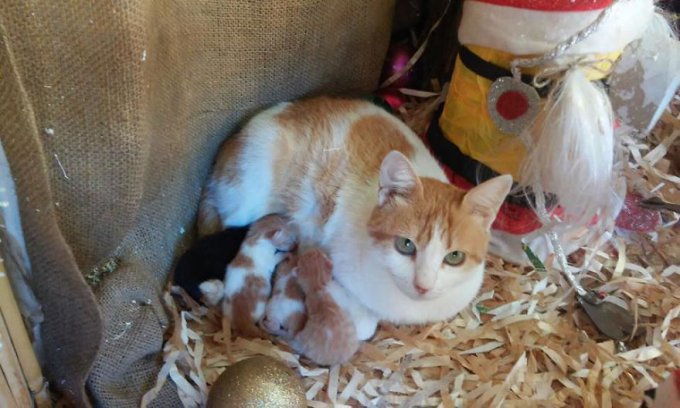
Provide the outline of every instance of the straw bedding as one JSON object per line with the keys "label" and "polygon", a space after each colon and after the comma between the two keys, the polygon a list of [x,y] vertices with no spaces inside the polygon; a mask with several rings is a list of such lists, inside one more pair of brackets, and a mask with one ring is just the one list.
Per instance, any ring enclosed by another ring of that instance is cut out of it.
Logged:
{"label": "straw bedding", "polygon": [[[165,365],[158,377],[158,385],[146,395],[144,403],[150,401],[165,381],[173,380],[186,407],[204,404],[210,386],[227,365],[255,355],[269,355],[280,360],[301,373],[310,407],[343,406],[397,406],[468,407],[563,406],[640,407],[645,391],[656,386],[674,368],[680,365],[680,244],[677,213],[662,212],[663,224],[655,233],[618,235],[597,250],[586,249],[572,258],[572,262],[592,257],[588,270],[583,272],[582,284],[613,295],[610,299],[630,309],[637,320],[638,336],[626,343],[627,350],[619,350],[614,343],[598,333],[577,305],[572,291],[556,271],[521,268],[489,256],[484,284],[474,303],[452,320],[428,326],[399,327],[382,323],[374,339],[365,343],[350,363],[341,366],[319,367],[296,355],[283,343],[267,340],[230,339],[230,333],[217,311],[200,307],[181,294],[166,293],[165,299],[175,321],[164,351]],[[630,187],[648,197],[652,194],[671,202],[680,202],[680,178],[672,173],[675,152],[666,153],[680,134],[679,101],[676,96],[675,104],[647,140],[626,139],[630,160],[625,171]],[[422,130],[439,98],[420,93],[399,113],[415,130]]]}

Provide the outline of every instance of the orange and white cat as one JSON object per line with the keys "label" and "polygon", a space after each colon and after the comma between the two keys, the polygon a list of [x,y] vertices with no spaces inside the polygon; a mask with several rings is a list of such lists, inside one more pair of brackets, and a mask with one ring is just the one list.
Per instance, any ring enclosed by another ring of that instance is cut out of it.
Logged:
{"label": "orange and white cat", "polygon": [[218,155],[213,172],[205,188],[199,212],[199,231],[204,235],[231,226],[245,226],[272,212],[289,216],[298,228],[301,251],[317,246],[329,255],[333,265],[333,279],[326,288],[337,303],[353,320],[359,340],[371,338],[380,319],[409,325],[450,319],[472,301],[481,286],[491,224],[512,183],[511,175],[499,176],[465,192],[449,184],[444,173],[418,137],[403,123],[382,109],[366,101],[318,98],[290,103],[281,103],[254,116],[239,133],[227,141]]}

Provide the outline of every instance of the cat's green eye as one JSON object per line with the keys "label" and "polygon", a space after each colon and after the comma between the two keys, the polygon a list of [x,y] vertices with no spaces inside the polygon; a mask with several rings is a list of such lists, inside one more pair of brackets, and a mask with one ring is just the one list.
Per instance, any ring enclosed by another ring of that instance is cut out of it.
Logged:
{"label": "cat's green eye", "polygon": [[395,240],[395,247],[398,252],[404,255],[413,255],[416,251],[416,247],[414,243],[410,239],[403,237],[397,237]]}
{"label": "cat's green eye", "polygon": [[461,264],[465,261],[465,253],[461,251],[453,251],[446,255],[444,259],[444,262],[449,265],[453,266],[457,266]]}

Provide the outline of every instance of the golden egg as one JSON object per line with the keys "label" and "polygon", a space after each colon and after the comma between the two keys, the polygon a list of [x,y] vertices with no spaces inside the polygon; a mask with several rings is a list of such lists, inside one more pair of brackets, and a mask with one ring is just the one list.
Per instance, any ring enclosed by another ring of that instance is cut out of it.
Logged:
{"label": "golden egg", "polygon": [[303,408],[307,406],[304,389],[298,375],[292,370],[275,359],[264,356],[258,356],[237,363],[227,367],[224,372],[220,375],[212,386],[208,397],[207,408],[244,408],[248,407],[257,408]]}

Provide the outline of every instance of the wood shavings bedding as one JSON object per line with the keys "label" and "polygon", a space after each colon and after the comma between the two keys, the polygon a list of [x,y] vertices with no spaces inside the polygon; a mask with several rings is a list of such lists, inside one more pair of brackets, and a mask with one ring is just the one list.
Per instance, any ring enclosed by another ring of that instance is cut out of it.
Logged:
{"label": "wood shavings bedding", "polygon": [[[382,324],[373,340],[363,344],[350,363],[333,367],[319,367],[292,353],[288,346],[278,341],[231,339],[229,328],[216,311],[200,307],[185,296],[166,294],[166,301],[174,319],[175,328],[165,346],[163,370],[159,373],[157,385],[145,396],[143,406],[150,402],[168,377],[174,381],[185,406],[199,406],[205,403],[208,389],[227,365],[257,355],[267,355],[282,361],[301,375],[310,407],[404,406],[461,407],[515,406],[560,407],[587,406],[616,407],[640,407],[646,390],[656,387],[680,362],[680,243],[677,213],[663,212],[665,224],[652,234],[615,237],[608,245],[585,252],[592,258],[589,269],[582,274],[582,284],[617,297],[617,303],[633,311],[640,334],[627,343],[628,351],[618,352],[615,343],[600,335],[577,305],[571,290],[556,272],[521,268],[489,256],[484,284],[473,304],[450,321],[426,326],[397,326]],[[679,176],[666,173],[663,156],[680,131],[677,113],[668,113],[654,132],[646,141],[628,139],[626,146],[633,160],[626,172],[630,185],[647,197],[655,195],[669,202],[680,202]],[[402,113],[409,125],[417,129],[424,129],[441,96],[420,102],[413,95]]]}

